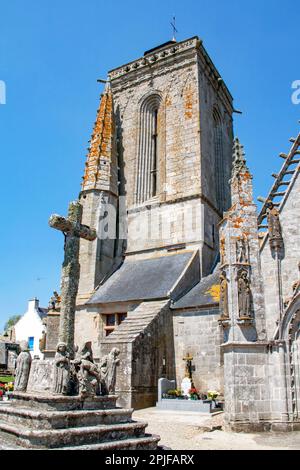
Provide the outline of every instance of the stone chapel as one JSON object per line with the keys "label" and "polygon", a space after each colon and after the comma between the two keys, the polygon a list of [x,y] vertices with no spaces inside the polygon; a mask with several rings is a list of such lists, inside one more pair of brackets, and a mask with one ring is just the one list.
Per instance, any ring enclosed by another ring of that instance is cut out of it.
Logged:
{"label": "stone chapel", "polygon": [[[299,155],[300,136],[293,139],[290,152],[282,155],[284,163],[259,215],[252,194],[252,177],[247,166],[242,145],[233,135],[233,98],[199,38],[195,37],[180,42],[170,41],[146,52],[142,57],[109,72],[106,87],[102,95],[89,147],[79,199],[83,207],[83,223],[98,230],[95,242],[80,240],[80,276],[75,325],[75,343],[91,340],[96,361],[115,346],[120,350],[121,365],[116,388],[121,406],[140,408],[155,405],[159,378],[176,379],[178,388],[185,373],[184,356],[189,353],[193,356],[195,386],[202,392],[217,390],[224,395],[227,424],[233,429],[269,428],[277,425],[289,430],[299,424],[300,368],[299,338],[300,312],[300,284],[298,266],[300,260]],[[50,356],[56,345],[59,314],[54,308],[49,313],[45,356]]]}

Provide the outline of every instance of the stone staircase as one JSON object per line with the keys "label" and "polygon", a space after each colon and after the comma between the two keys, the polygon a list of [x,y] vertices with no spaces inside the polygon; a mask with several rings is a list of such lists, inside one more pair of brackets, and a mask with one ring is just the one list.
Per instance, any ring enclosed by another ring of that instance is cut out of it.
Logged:
{"label": "stone staircase", "polygon": [[117,396],[97,397],[83,400],[79,397],[71,397],[21,393],[15,393],[12,402],[0,405],[0,449],[25,449],[88,450],[108,450],[131,449],[155,450],[160,439],[158,436],[146,435],[145,430],[147,423],[132,421],[132,415],[133,409],[124,409],[116,407]]}
{"label": "stone staircase", "polygon": [[102,340],[102,343],[117,343],[125,341],[132,341],[136,338],[148,328],[152,322],[169,303],[168,299],[163,300],[144,302],[139,305],[136,309],[128,313],[127,318],[110,334],[108,338]]}

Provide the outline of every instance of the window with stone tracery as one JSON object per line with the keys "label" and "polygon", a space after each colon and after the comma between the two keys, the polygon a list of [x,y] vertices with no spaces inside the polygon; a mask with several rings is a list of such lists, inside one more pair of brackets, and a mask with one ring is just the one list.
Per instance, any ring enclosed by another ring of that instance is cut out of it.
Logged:
{"label": "window with stone tracery", "polygon": [[159,145],[159,128],[158,124],[159,118],[159,111],[161,99],[158,94],[152,94],[145,99],[142,104],[140,110],[139,146],[138,155],[137,180],[136,189],[136,203],[142,203],[156,196],[158,192],[158,179]]}

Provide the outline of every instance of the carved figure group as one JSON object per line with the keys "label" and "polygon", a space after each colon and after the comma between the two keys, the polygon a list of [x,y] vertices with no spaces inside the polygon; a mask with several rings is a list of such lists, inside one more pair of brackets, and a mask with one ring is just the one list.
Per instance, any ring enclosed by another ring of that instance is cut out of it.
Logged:
{"label": "carved figure group", "polygon": [[78,389],[79,393],[82,397],[94,396],[100,394],[100,375],[99,370],[93,359],[93,355],[91,346],[91,342],[85,342],[80,351],[77,353],[73,363],[77,372],[78,385]]}
{"label": "carved figure group", "polygon": [[71,360],[67,351],[67,345],[61,342],[57,346],[57,350],[54,363],[54,393],[65,395],[79,395],[84,398],[99,395],[106,395],[115,393],[116,373],[116,369],[119,362],[119,356],[120,352],[117,348],[113,348],[110,353],[102,358],[99,365],[94,363],[91,342],[87,342],[76,352],[75,359]]}

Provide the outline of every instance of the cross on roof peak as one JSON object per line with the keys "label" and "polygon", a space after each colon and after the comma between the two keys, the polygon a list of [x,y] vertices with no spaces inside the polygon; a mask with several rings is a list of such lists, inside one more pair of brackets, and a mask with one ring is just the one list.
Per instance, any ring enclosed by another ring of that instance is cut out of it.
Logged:
{"label": "cross on roof peak", "polygon": [[173,34],[172,41],[176,41],[176,33],[178,33],[178,30],[176,28],[176,18],[177,17],[173,16],[172,21],[170,24],[171,24],[173,30]]}

